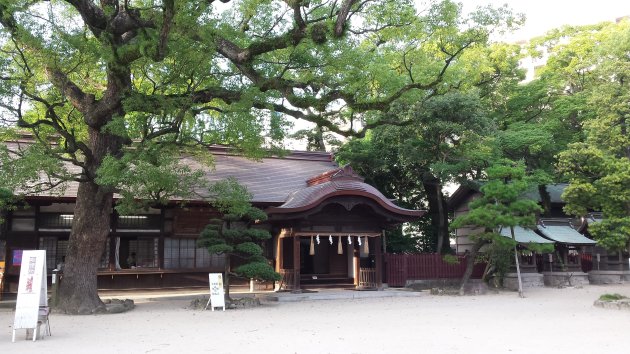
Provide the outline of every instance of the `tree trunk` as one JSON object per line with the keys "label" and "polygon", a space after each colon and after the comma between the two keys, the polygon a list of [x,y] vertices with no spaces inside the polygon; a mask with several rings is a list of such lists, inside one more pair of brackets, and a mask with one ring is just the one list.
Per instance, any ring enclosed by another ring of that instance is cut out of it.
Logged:
{"label": "tree trunk", "polygon": [[460,296],[465,294],[465,288],[471,276],[473,271],[475,258],[479,251],[484,245],[488,243],[486,240],[480,239],[476,241],[466,259],[466,269],[462,278],[459,291]]}
{"label": "tree trunk", "polygon": [[541,202],[543,209],[543,216],[546,217],[550,217],[551,215],[551,198],[546,186],[547,185],[538,185],[538,190],[541,201]]}
{"label": "tree trunk", "polygon": [[442,190],[442,184],[435,178],[431,176],[428,180],[423,183],[429,206],[429,214],[431,218],[431,224],[436,236],[436,252],[443,254],[451,252],[449,239],[448,220],[448,216],[445,198],[443,197]]}
{"label": "tree trunk", "polygon": [[112,193],[103,193],[100,187],[91,182],[84,182],[79,185],[77,197],[72,230],[69,241],[64,271],[63,281],[60,283],[58,307],[61,311],[70,314],[88,314],[105,311],[105,306],[98,296],[97,287],[97,271],[107,238],[110,231],[110,222],[112,207]]}
{"label": "tree trunk", "polygon": [[[525,296],[523,295],[522,280],[520,270],[520,266],[518,254],[517,250],[517,246],[515,244],[514,249],[515,263],[516,267],[518,283],[518,292],[520,297],[522,298]],[[514,242],[516,242],[515,237],[514,231],[514,227],[510,227],[511,236]]]}
{"label": "tree trunk", "polygon": [[230,258],[231,258],[229,254],[225,254],[225,265],[224,270],[225,274],[224,279],[225,301],[226,304],[229,304],[231,302],[230,293],[230,279],[231,265]]}
{"label": "tree trunk", "polygon": [[105,311],[105,306],[98,296],[97,285],[97,272],[99,265],[110,230],[110,225],[113,203],[113,190],[105,186],[99,186],[93,180],[105,156],[118,153],[122,147],[121,138],[98,131],[100,130],[89,128],[89,147],[93,155],[86,158],[83,174],[89,181],[81,182],[78,188],[73,221],[67,251],[63,280],[60,284],[59,293],[58,308],[62,311],[69,314],[88,314]]}

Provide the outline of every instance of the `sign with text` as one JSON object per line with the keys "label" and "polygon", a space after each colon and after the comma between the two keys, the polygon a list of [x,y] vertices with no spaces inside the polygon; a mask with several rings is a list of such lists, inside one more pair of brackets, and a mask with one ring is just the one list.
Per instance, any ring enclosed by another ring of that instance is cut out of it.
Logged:
{"label": "sign with text", "polygon": [[40,307],[48,307],[47,292],[47,285],[46,250],[25,250],[22,254],[20,276],[19,281],[13,330],[13,341],[15,341],[15,329],[36,329]]}
{"label": "sign with text", "polygon": [[222,276],[222,273],[209,273],[210,298],[206,306],[206,310],[209,304],[213,312],[215,307],[222,307],[225,312],[225,294]]}

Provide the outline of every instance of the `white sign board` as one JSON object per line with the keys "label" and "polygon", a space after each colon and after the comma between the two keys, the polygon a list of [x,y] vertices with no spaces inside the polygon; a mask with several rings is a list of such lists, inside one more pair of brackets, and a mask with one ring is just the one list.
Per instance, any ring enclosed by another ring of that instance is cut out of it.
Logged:
{"label": "white sign board", "polygon": [[222,273],[209,273],[210,298],[206,306],[206,310],[209,304],[213,312],[215,307],[222,307],[225,312],[225,294],[222,276]]}
{"label": "white sign board", "polygon": [[[38,320],[39,308],[48,306],[47,291],[47,283],[46,250],[25,250],[22,254],[22,258],[18,290],[14,323],[13,328],[13,341],[15,341],[15,333],[16,329],[36,329]],[[34,333],[34,340],[36,335]]]}

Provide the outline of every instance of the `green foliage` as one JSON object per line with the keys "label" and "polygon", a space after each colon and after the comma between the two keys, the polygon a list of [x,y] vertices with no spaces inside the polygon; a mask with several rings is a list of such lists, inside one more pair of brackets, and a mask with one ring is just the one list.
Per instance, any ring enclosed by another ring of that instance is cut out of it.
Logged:
{"label": "green foliage", "polygon": [[599,300],[608,302],[621,300],[624,299],[625,299],[629,298],[620,294],[614,293],[612,294],[604,294],[599,297]]}
{"label": "green foliage", "polygon": [[455,264],[459,264],[459,259],[457,256],[449,254],[447,254],[442,256],[442,259],[445,263],[454,265]]}
{"label": "green foliage", "polygon": [[524,245],[526,249],[536,253],[539,254],[551,253],[554,252],[554,245],[550,243],[541,244],[535,243],[531,243],[531,242]]}
{"label": "green foliage", "polygon": [[503,237],[501,238],[494,238],[492,242],[484,249],[484,259],[492,268],[490,273],[494,275],[494,280],[499,283],[495,285],[501,285],[506,273],[510,271],[514,261],[514,256],[513,251],[515,242],[509,238]]}
{"label": "green foliage", "polygon": [[523,164],[504,164],[495,164],[487,169],[487,179],[480,188],[481,196],[469,204],[469,212],[456,218],[451,224],[452,228],[470,227],[482,227],[486,231],[479,234],[469,235],[470,240],[483,244],[488,244],[488,260],[497,275],[502,278],[511,263],[508,255],[510,250],[516,246],[516,241],[500,234],[500,229],[519,226],[532,228],[536,222],[536,215],[542,211],[536,201],[525,199],[524,195],[531,188],[531,183],[528,179]]}
{"label": "green foliage", "polygon": [[524,166],[520,165],[513,166],[498,164],[487,169],[487,180],[480,189],[482,195],[469,204],[470,212],[455,219],[450,227],[456,228],[467,226],[474,226],[496,231],[502,227],[511,227],[518,226],[533,227],[536,222],[536,215],[542,210],[534,200],[524,199],[523,195],[530,189],[531,183],[526,179]]}
{"label": "green foliage", "polygon": [[401,251],[414,251],[437,252],[438,234],[445,238],[444,244],[448,246],[448,227],[446,223],[444,196],[440,193],[444,183],[455,181],[460,181],[472,176],[478,176],[495,156],[488,136],[494,131],[494,127],[485,111],[477,89],[467,92],[452,92],[408,105],[398,105],[385,115],[389,120],[407,122],[402,126],[388,126],[375,129],[363,139],[355,139],[342,146],[335,156],[340,163],[350,163],[357,172],[366,178],[367,182],[375,186],[387,196],[395,199],[398,204],[406,208],[421,209],[429,208],[430,222],[421,222],[407,228],[407,242],[396,234],[388,235],[388,246]]}
{"label": "green foliage", "polygon": [[630,136],[627,129],[627,123],[630,118],[630,87],[626,79],[630,74],[630,59],[627,54],[630,46],[624,39],[629,39],[630,22],[625,20],[612,24],[603,24],[582,28],[568,29],[570,41],[566,44],[558,45],[557,61],[564,63],[572,70],[582,73],[584,77],[579,81],[575,81],[575,86],[580,88],[584,102],[582,109],[589,114],[583,122],[585,137],[584,141],[569,145],[568,149],[558,155],[558,171],[571,183],[562,196],[566,203],[565,212],[579,216],[584,216],[589,212],[594,210],[603,212],[604,222],[589,227],[589,231],[601,246],[613,251],[628,251],[630,244]]}
{"label": "green foliage", "polygon": [[231,177],[224,180],[217,182],[209,188],[212,200],[212,204],[220,211],[225,214],[225,218],[229,219],[229,221],[234,221],[239,219],[246,215],[252,209],[251,206],[250,201],[252,197],[245,187],[239,184],[235,178]]}
{"label": "green foliage", "polygon": [[[245,187],[241,185],[234,178],[215,183],[211,188],[214,198],[214,206],[224,213],[222,219],[211,219],[209,224],[202,231],[198,244],[203,247],[207,247],[210,253],[226,254],[226,277],[230,276],[230,272],[242,277],[266,280],[278,280],[280,276],[268,265],[267,261],[263,256],[262,242],[271,238],[271,234],[266,230],[252,227],[256,221],[266,220],[267,216],[263,211],[252,206],[249,200],[251,196]],[[240,266],[230,270],[231,258],[240,258]],[[229,283],[229,278],[225,281]]]}
{"label": "green foliage", "polygon": [[135,212],[139,209],[153,205],[164,204],[175,198],[190,199],[195,195],[193,187],[202,188],[205,184],[205,172],[200,169],[194,170],[180,159],[182,154],[178,149],[166,148],[153,144],[147,144],[147,146],[138,146],[134,149],[125,152],[122,157],[115,157],[108,155],[103,161],[97,172],[96,183],[114,188],[123,197],[117,201],[116,210],[121,214],[130,214]]}
{"label": "green foliage", "polygon": [[246,278],[273,281],[278,281],[281,279],[281,275],[275,272],[271,266],[267,263],[263,262],[253,262],[237,267],[234,271],[237,273]]}

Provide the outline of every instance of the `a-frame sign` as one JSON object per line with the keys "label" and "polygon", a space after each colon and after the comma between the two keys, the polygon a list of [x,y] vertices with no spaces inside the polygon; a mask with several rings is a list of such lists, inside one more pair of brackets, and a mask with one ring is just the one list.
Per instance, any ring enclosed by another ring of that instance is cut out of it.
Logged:
{"label": "a-frame sign", "polygon": [[47,290],[47,283],[46,250],[24,250],[22,256],[22,258],[15,315],[13,330],[12,341],[15,343],[16,329],[25,329],[33,331],[33,342],[37,337],[37,332],[40,307],[47,309],[48,305]]}

